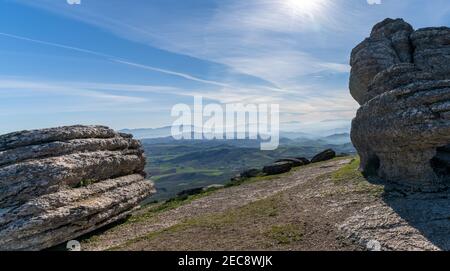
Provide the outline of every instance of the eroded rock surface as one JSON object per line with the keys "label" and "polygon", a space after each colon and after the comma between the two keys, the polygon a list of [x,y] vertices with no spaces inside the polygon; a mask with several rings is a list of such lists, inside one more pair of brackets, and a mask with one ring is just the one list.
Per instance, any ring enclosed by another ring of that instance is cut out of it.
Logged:
{"label": "eroded rock surface", "polygon": [[270,175],[275,175],[284,173],[289,172],[292,168],[292,163],[288,162],[278,162],[273,164],[265,166],[264,165],[263,171],[265,174]]}
{"label": "eroded rock surface", "polygon": [[331,149],[328,149],[321,152],[316,155],[311,159],[311,163],[315,163],[325,161],[332,159],[336,157],[336,155],[335,151]]}
{"label": "eroded rock surface", "polygon": [[400,19],[387,19],[374,27],[370,36],[352,51],[351,62],[352,68],[350,82],[350,90],[352,95],[361,105],[352,124],[352,140],[361,158],[361,169],[369,174],[375,174],[387,180],[393,181],[415,190],[438,190],[448,185],[450,173],[450,97],[450,28],[442,27],[420,29],[416,31],[407,23]]}
{"label": "eroded rock surface", "polygon": [[47,248],[77,237],[125,217],[145,198],[154,192],[153,184],[144,177],[145,158],[140,143],[129,135],[118,133],[106,127],[100,126],[71,126],[39,130],[18,132],[0,136],[0,250],[37,250]]}
{"label": "eroded rock surface", "polygon": [[378,244],[377,250],[417,251],[430,250],[450,250],[450,232],[449,211],[450,205],[449,192],[437,193],[439,194],[415,193],[404,195],[394,195],[392,193],[384,198],[384,202],[379,201],[372,205],[364,208],[350,217],[342,224],[339,227],[343,234],[343,237],[348,238],[365,247],[371,243]]}

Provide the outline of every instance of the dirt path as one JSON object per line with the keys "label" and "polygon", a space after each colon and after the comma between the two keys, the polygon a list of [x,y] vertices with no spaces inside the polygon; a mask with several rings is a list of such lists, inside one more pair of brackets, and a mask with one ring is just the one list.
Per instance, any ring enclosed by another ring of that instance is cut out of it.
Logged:
{"label": "dirt path", "polygon": [[[247,183],[237,186],[219,190],[174,209],[164,211],[148,218],[131,223],[126,223],[108,230],[82,243],[84,250],[105,250],[124,245],[128,242],[161,230],[169,228],[186,220],[210,214],[214,214],[223,213],[275,195],[311,181],[322,175],[332,173],[350,162],[351,158],[344,158],[320,163],[298,168],[287,174],[281,175],[271,179]],[[140,213],[146,212],[143,209]]]}

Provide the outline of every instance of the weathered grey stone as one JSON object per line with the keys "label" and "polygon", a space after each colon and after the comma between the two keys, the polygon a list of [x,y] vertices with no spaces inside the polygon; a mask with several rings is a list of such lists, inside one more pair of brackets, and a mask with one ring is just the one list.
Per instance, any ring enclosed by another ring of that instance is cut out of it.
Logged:
{"label": "weathered grey stone", "polygon": [[450,28],[446,27],[433,27],[431,28],[426,28],[420,29],[411,34],[411,41],[414,48],[414,55],[413,53],[414,62],[418,69],[428,71],[448,77],[450,73]]}
{"label": "weathered grey stone", "polygon": [[400,19],[393,20],[387,19],[375,25],[369,38],[368,38],[352,50],[350,63],[352,67],[350,78],[350,90],[351,94],[358,103],[362,104],[367,101],[366,95],[369,84],[378,73],[396,64],[412,62],[412,48],[409,37],[413,30],[412,26]]}
{"label": "weathered grey stone", "polygon": [[295,159],[302,161],[304,165],[307,165],[311,163],[310,160],[306,159],[308,158],[302,157],[296,157]]}
{"label": "weathered grey stone", "polygon": [[357,212],[348,218],[345,222],[338,226],[344,238],[349,239],[363,246],[367,246],[371,242],[376,242],[379,246],[379,250],[412,251],[421,251],[426,250],[430,251],[441,250],[447,251],[450,250],[450,222],[449,217],[450,201],[449,192],[441,193],[415,193],[404,195],[392,195],[395,193],[388,193],[385,197],[384,201],[380,201]]}
{"label": "weathered grey stone", "polygon": [[285,173],[290,171],[292,167],[292,164],[289,162],[279,162],[270,165],[264,166],[263,171],[265,174],[270,175],[275,175]]}
{"label": "weathered grey stone", "polygon": [[336,157],[336,155],[335,151],[331,149],[328,149],[321,152],[316,155],[311,159],[311,163],[315,163],[325,161],[332,159]]}
{"label": "weathered grey stone", "polygon": [[240,173],[240,177],[245,178],[251,178],[261,176],[263,174],[262,170],[258,169],[251,169],[244,171]]}
{"label": "weathered grey stone", "polygon": [[39,144],[55,141],[63,141],[73,139],[96,138],[110,138],[119,135],[113,130],[103,126],[83,126],[79,125],[77,126],[69,126],[36,130],[28,130],[16,132],[0,136],[0,151],[23,146]]}
{"label": "weathered grey stone", "polygon": [[0,250],[36,250],[46,248],[77,237],[127,216],[144,199],[154,192],[153,184],[145,179],[145,158],[140,144],[129,135],[117,133],[107,127],[97,126],[71,126],[31,131],[24,131],[0,136]]}
{"label": "weathered grey stone", "polygon": [[[352,58],[354,76],[364,78],[364,84],[358,89],[353,88],[350,82],[350,90],[358,93],[354,96],[361,105],[352,124],[351,138],[361,158],[361,169],[368,174],[376,174],[382,178],[400,183],[409,189],[434,190],[447,186],[449,178],[447,155],[442,149],[450,145],[450,29],[445,27],[420,29],[416,31],[410,30],[402,20],[393,20],[387,19],[375,27],[370,38],[355,48]],[[390,60],[383,62],[377,61],[377,68],[369,72],[357,63],[366,61],[364,56]],[[384,48],[378,47],[380,37],[389,37],[390,45]],[[401,45],[397,44],[398,39],[392,39],[393,33],[400,33]],[[398,59],[392,57],[392,50],[397,52]],[[410,47],[406,46],[405,37],[409,40]],[[411,57],[400,56],[407,52]],[[359,51],[364,51],[365,55],[358,54]]]}
{"label": "weathered grey stone", "polygon": [[286,162],[291,163],[292,168],[293,167],[297,167],[305,165],[305,162],[302,160],[301,160],[294,158],[282,158],[284,159],[280,159],[275,162]]}
{"label": "weathered grey stone", "polygon": [[130,138],[116,137],[111,138],[99,139],[98,138],[84,139],[76,139],[65,141],[58,141],[36,145],[25,146],[7,150],[0,151],[0,166],[6,165],[32,159],[49,157],[54,156],[59,156],[76,152],[99,151],[111,151],[123,149],[136,149],[140,148],[139,142]]}

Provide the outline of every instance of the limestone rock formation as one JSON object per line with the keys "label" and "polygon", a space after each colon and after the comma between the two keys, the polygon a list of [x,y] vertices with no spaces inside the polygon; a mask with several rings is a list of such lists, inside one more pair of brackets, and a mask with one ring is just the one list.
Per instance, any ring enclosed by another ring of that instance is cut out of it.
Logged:
{"label": "limestone rock formation", "polygon": [[265,174],[270,175],[275,175],[284,173],[289,172],[292,168],[292,164],[289,162],[279,162],[270,165],[264,166],[263,171]]}
{"label": "limestone rock formation", "polygon": [[450,169],[450,28],[442,27],[414,30],[409,24],[400,19],[386,19],[374,27],[370,36],[352,51],[351,64],[350,90],[352,95],[361,105],[352,124],[351,138],[361,158],[361,169],[369,174],[375,174],[385,179],[399,183],[413,189],[424,190],[437,190],[449,181]]}
{"label": "limestone rock formation", "polygon": [[303,165],[307,165],[311,163],[310,160],[306,159],[308,158],[302,157],[296,157],[295,159],[302,161]]}
{"label": "limestone rock formation", "polygon": [[446,251],[450,250],[450,240],[449,236],[450,224],[449,218],[450,200],[449,201],[450,191],[435,193],[409,193],[406,195],[392,192],[382,201],[378,201],[356,212],[345,220],[342,224],[338,226],[344,238],[349,239],[365,247],[371,242],[377,242],[382,250],[410,251],[437,250],[441,250]]}
{"label": "limestone rock formation", "polygon": [[145,179],[145,158],[139,142],[129,135],[118,133],[106,127],[100,126],[71,126],[47,129],[17,132],[0,136],[0,250],[38,250],[50,247],[75,238],[125,217],[144,199],[154,192],[153,184]]}
{"label": "limestone rock formation", "polygon": [[302,160],[301,160],[294,158],[282,158],[284,159],[280,159],[276,161],[276,163],[281,162],[286,162],[290,163],[292,167],[297,167],[305,165],[305,162]]}
{"label": "limestone rock formation", "polygon": [[335,151],[331,149],[328,149],[321,152],[316,155],[311,159],[311,163],[315,163],[323,161],[326,161],[332,159],[336,157],[336,155]]}
{"label": "limestone rock formation", "polygon": [[243,178],[250,178],[257,177],[263,175],[263,174],[262,170],[258,169],[248,169],[250,170],[246,170],[241,173],[240,172],[240,177]]}

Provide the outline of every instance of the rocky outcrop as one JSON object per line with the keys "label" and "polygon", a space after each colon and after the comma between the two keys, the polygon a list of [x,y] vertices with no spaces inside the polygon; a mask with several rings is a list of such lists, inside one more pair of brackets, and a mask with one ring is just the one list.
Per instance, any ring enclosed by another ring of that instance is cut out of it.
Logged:
{"label": "rocky outcrop", "polygon": [[384,201],[377,201],[358,211],[346,219],[342,224],[338,226],[342,233],[342,237],[349,239],[365,247],[372,243],[378,244],[380,250],[397,251],[450,250],[450,240],[449,236],[450,224],[449,218],[450,200],[449,201],[450,191],[436,193],[408,193],[408,195],[389,193],[385,196]]}
{"label": "rocky outcrop", "polygon": [[311,163],[310,160],[306,159],[308,158],[302,157],[296,157],[295,159],[299,160],[303,162],[303,165],[307,165]]}
{"label": "rocky outcrop", "polygon": [[336,157],[336,155],[335,151],[331,149],[327,149],[320,153],[319,153],[316,155],[311,159],[311,163],[315,163],[325,161],[330,160]]}
{"label": "rocky outcrop", "polygon": [[243,171],[240,175],[241,178],[250,178],[257,177],[263,175],[263,174],[262,170],[258,169],[248,169],[250,170]]}
{"label": "rocky outcrop", "polygon": [[292,167],[292,164],[289,162],[279,162],[270,165],[264,166],[263,171],[265,174],[270,175],[275,175],[285,173],[290,171]]}
{"label": "rocky outcrop", "polygon": [[352,124],[351,138],[361,158],[361,169],[368,174],[375,174],[383,178],[406,186],[410,189],[435,190],[446,184],[449,178],[450,165],[448,149],[450,145],[450,28],[444,27],[422,29],[414,31],[412,27],[401,19],[387,19],[374,27],[370,36],[352,51],[351,60],[352,69],[350,80],[350,90],[352,95],[361,105]]}
{"label": "rocky outcrop", "polygon": [[306,164],[304,161],[294,158],[282,158],[284,159],[280,159],[275,162],[286,162],[291,163],[292,168],[293,167],[297,167],[302,166]]}
{"label": "rocky outcrop", "polygon": [[117,133],[109,128],[101,126],[72,126],[38,130],[17,132],[0,136],[0,250],[37,250],[47,248],[75,238],[125,217],[144,199],[154,191],[153,184],[145,179],[144,167],[145,159],[140,143],[129,135]]}

